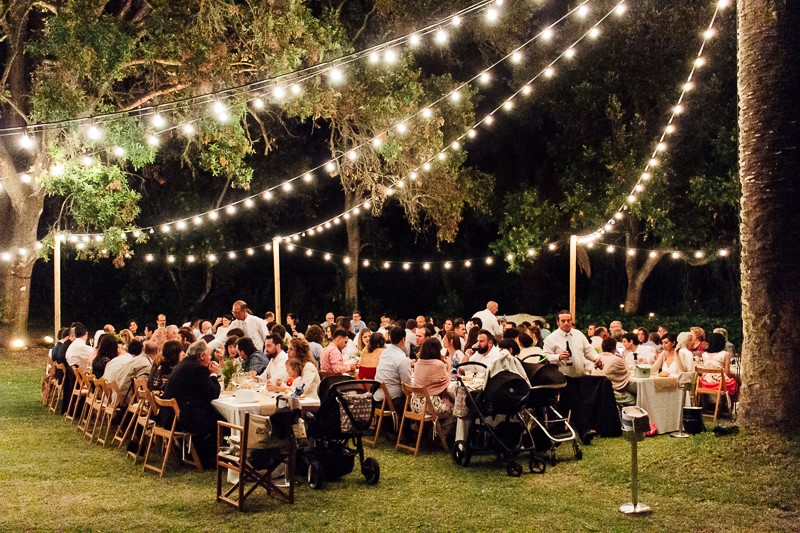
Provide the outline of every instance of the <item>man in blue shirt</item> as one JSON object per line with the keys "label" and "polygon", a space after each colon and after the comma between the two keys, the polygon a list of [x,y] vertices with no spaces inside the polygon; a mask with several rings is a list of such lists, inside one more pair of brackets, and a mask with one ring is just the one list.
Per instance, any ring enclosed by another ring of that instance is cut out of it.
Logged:
{"label": "man in blue shirt", "polygon": [[237,348],[239,355],[243,362],[242,370],[253,375],[260,375],[266,368],[268,363],[268,359],[266,355],[263,351],[257,350],[252,339],[248,337],[243,337],[237,340]]}
{"label": "man in blue shirt", "polygon": [[361,319],[361,315],[359,311],[355,310],[352,315],[351,325],[351,329],[353,333],[357,336],[359,332],[367,328],[366,323]]}

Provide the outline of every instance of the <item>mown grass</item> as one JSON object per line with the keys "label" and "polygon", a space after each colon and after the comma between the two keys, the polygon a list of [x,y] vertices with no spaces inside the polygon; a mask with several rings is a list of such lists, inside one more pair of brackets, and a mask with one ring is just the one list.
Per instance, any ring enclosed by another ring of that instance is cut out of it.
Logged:
{"label": "mown grass", "polygon": [[306,531],[575,531],[796,531],[800,525],[800,442],[780,437],[743,432],[734,437],[715,438],[711,432],[688,439],[653,438],[640,445],[640,499],[655,508],[651,516],[627,517],[617,511],[618,504],[629,500],[630,445],[622,439],[601,439],[584,450],[584,461],[564,460],[543,475],[526,474],[517,479],[507,477],[502,466],[487,458],[477,458],[469,469],[454,466],[447,455],[432,445],[416,459],[385,444],[370,452],[380,461],[382,476],[378,486],[367,486],[356,472],[318,492],[300,484],[294,505],[284,505],[260,495],[251,498],[249,512],[241,513],[214,500],[214,473],[172,469],[163,480],[134,466],[120,449],[104,449],[86,442],[72,425],[40,407],[38,385],[45,355],[40,349],[21,353],[0,353],[0,530],[106,530],[175,530],[240,531],[248,529]]}

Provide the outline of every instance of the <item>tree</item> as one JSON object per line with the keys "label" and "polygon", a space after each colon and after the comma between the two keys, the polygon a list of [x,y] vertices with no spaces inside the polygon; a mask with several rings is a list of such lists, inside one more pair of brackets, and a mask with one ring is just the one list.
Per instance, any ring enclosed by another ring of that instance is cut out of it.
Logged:
{"label": "tree", "polygon": [[800,4],[789,2],[758,2],[740,0],[738,4],[739,46],[738,62],[739,124],[739,157],[742,193],[741,200],[741,248],[743,334],[742,417],[746,425],[796,433],[800,428],[797,407],[800,403],[800,389],[796,373],[788,371],[800,364],[800,355],[796,348],[800,342],[800,332],[796,326],[800,316],[800,256],[797,252],[796,236],[800,230],[800,188],[796,177],[800,166],[800,105],[796,96],[800,91],[800,62],[796,53],[800,46]]}
{"label": "tree", "polygon": [[[135,226],[138,195],[133,186],[138,179],[163,179],[154,163],[157,148],[145,142],[145,135],[159,131],[133,117],[118,116],[102,121],[105,147],[119,146],[126,154],[120,157],[87,139],[86,129],[67,122],[60,128],[37,129],[27,136],[23,131],[29,124],[60,121],[146,105],[168,103],[179,98],[206,93],[314,64],[341,52],[338,27],[327,9],[317,19],[304,3],[235,4],[221,0],[200,3],[184,0],[166,2],[66,0],[47,3],[22,0],[0,2],[1,56],[0,127],[21,129],[0,136],[0,171],[4,180],[0,195],[0,250],[26,250],[0,265],[0,334],[17,336],[25,334],[28,312],[28,287],[36,255],[33,248],[48,195],[56,197],[55,216],[41,222],[81,232],[103,232],[103,246],[87,247],[81,254],[86,257],[113,255],[120,266],[133,252],[122,232]],[[225,125],[212,120],[206,110],[191,106],[172,113],[171,119],[197,119],[203,133],[189,140],[169,142],[162,152],[182,157],[187,167],[221,177],[234,186],[247,188],[252,173],[245,161],[255,141],[246,128],[246,94],[226,99],[231,118]],[[20,150],[18,142],[24,135],[35,148],[31,151]],[[84,167],[80,157],[100,151],[89,167]],[[268,149],[271,138],[264,132],[262,139]]]}
{"label": "tree", "polygon": [[[536,87],[538,109],[529,121],[548,139],[548,158],[537,171],[548,178],[531,184],[539,191],[514,200],[516,209],[507,208],[501,238],[493,245],[496,251],[519,258],[510,268],[519,270],[530,249],[537,250],[547,243],[573,233],[584,234],[601,227],[625,200],[655,145],[697,51],[699,31],[711,15],[706,7],[687,2],[653,3],[632,6],[624,22],[604,25],[600,44],[580,44],[573,64],[559,64],[556,79]],[[696,74],[697,90],[686,96],[687,120],[677,119],[678,132],[667,139],[670,147],[636,202],[626,207],[624,217],[603,240],[610,241],[621,234],[626,248],[703,248],[735,243],[737,183],[735,167],[735,113],[733,53],[734,39],[729,19],[722,18],[720,35],[705,49],[711,64]],[[637,312],[646,280],[664,254],[659,250],[653,254],[626,255],[624,265],[628,281],[624,311]],[[548,225],[519,218],[536,210],[559,213]],[[711,258],[687,258],[691,264],[702,264]],[[588,256],[581,252],[582,266],[588,266]],[[569,86],[569,96],[565,98],[564,88]]]}

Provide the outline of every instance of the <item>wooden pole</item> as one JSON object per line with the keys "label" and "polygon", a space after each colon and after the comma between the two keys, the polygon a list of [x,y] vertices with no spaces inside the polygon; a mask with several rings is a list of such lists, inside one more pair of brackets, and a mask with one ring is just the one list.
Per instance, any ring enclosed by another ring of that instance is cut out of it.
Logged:
{"label": "wooden pole", "polygon": [[570,313],[573,321],[577,321],[576,314],[576,281],[577,259],[577,235],[570,235],[570,263],[569,282],[570,286],[569,305]]}
{"label": "wooden pole", "polygon": [[280,244],[280,238],[273,238],[272,250],[273,252],[274,277],[275,299],[275,320],[277,324],[281,324],[281,293],[280,270],[279,250]]}
{"label": "wooden pole", "polygon": [[54,277],[54,339],[58,341],[58,332],[62,326],[61,323],[61,246],[60,235],[56,234],[54,240],[54,255],[53,259]]}

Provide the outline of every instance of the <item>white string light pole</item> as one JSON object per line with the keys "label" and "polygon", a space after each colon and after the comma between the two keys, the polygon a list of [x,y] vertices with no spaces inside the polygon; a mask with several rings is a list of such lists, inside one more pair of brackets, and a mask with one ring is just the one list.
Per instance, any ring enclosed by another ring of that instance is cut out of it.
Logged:
{"label": "white string light pole", "polygon": [[54,337],[57,342],[59,340],[58,333],[61,327],[61,240],[59,235],[55,235],[54,242],[53,264],[54,274],[54,280],[53,284],[54,294]]}
{"label": "white string light pole", "polygon": [[569,241],[570,250],[569,281],[570,290],[569,299],[569,310],[573,321],[576,321],[576,292],[577,270],[577,245],[578,239],[577,235],[571,235]]}
{"label": "white string light pole", "polygon": [[274,298],[275,304],[275,320],[277,324],[281,324],[281,292],[280,269],[280,260],[279,255],[280,241],[280,237],[277,236],[273,238],[272,246],[273,256],[274,284],[274,290],[275,294]]}

